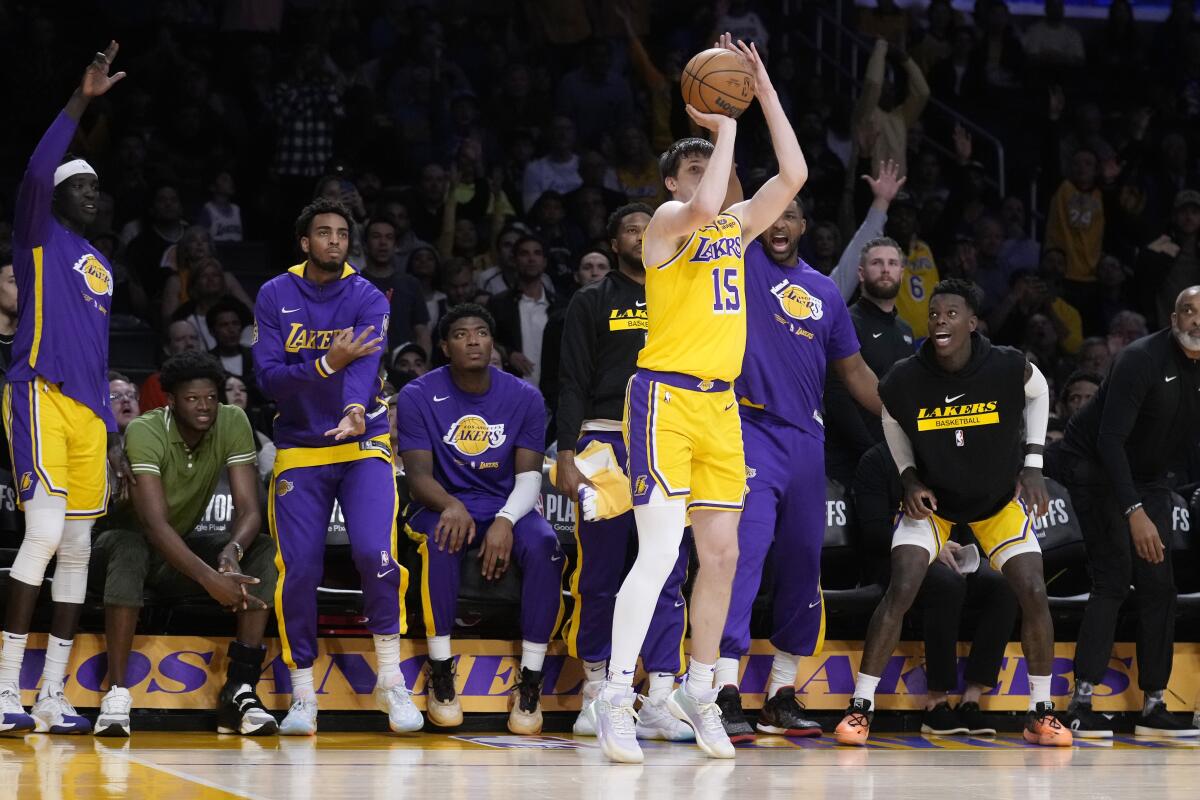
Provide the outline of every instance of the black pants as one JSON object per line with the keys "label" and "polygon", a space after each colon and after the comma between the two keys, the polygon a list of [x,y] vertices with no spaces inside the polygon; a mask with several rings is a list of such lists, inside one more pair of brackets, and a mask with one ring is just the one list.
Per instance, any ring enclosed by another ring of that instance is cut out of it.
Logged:
{"label": "black pants", "polygon": [[953,692],[958,688],[957,654],[956,648],[962,612],[965,604],[980,607],[980,614],[964,676],[966,682],[988,687],[996,684],[1006,648],[1019,611],[1018,601],[1003,575],[993,569],[984,561],[977,572],[964,576],[936,560],[929,568],[916,600],[923,610],[927,686],[932,691]]}
{"label": "black pants", "polygon": [[1119,611],[1132,586],[1137,600],[1138,618],[1136,645],[1139,686],[1144,692],[1166,689],[1172,668],[1177,595],[1173,575],[1170,539],[1172,503],[1169,490],[1164,487],[1138,487],[1144,509],[1164,540],[1164,561],[1154,565],[1135,555],[1128,525],[1102,467],[1088,461],[1068,457],[1064,462],[1064,479],[1082,527],[1092,582],[1091,595],[1085,610],[1075,654],[1075,678],[1096,684],[1101,681],[1110,661]]}

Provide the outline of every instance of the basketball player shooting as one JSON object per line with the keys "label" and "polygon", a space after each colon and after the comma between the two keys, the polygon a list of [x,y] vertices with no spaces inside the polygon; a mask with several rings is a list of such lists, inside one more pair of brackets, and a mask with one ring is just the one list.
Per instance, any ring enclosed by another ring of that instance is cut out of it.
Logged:
{"label": "basketball player shooting", "polygon": [[636,664],[660,592],[676,560],[689,514],[701,563],[692,596],[692,651],[684,684],[667,698],[670,712],[694,728],[699,746],[712,758],[733,758],[734,749],[722,726],[712,679],[737,560],[737,531],[746,485],[741,429],[732,383],[740,373],[746,338],[743,247],[777,219],[808,178],[807,164],[757,50],[724,34],[717,45],[744,57],[769,129],[780,170],[752,198],[722,210],[732,166],[737,121],[728,116],[701,112],[689,103],[687,113],[700,127],[715,133],[716,144],[694,137],[675,142],[659,161],[670,199],[656,210],[644,234],[643,261],[646,266],[647,340],[627,390],[623,424],[640,553],[617,595],[608,677],[596,705],[598,736],[606,757],[617,762],[640,763],[643,757],[636,738],[632,682]]}

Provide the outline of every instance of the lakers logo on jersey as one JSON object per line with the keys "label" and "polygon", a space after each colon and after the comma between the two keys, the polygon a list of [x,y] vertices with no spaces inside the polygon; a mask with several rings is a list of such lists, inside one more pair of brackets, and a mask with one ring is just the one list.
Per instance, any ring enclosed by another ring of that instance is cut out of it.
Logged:
{"label": "lakers logo on jersey", "polygon": [[27,471],[22,474],[20,484],[20,491],[26,491],[32,486],[32,473]]}
{"label": "lakers logo on jersey", "polygon": [[303,323],[292,323],[284,345],[285,352],[297,353],[303,350],[328,350],[331,346],[333,338],[338,332],[337,330],[323,330],[305,329]]}
{"label": "lakers logo on jersey", "polygon": [[[922,407],[918,409],[917,420],[917,431],[937,430],[999,424],[998,401],[989,401],[982,403],[936,406],[930,408]],[[947,398],[952,401],[959,398]]]}
{"label": "lakers logo on jersey", "polygon": [[720,235],[714,238],[698,235],[698,243],[694,253],[689,260],[693,262],[707,262],[727,257],[742,258],[741,238],[737,235]]}
{"label": "lakers logo on jersey", "polygon": [[73,266],[74,270],[83,276],[85,283],[90,291],[96,295],[111,295],[113,288],[113,279],[111,274],[105,266],[94,254],[88,253],[77,260]]}
{"label": "lakers logo on jersey", "polygon": [[771,288],[772,293],[778,298],[782,310],[791,318],[797,320],[804,320],[808,319],[819,320],[824,316],[823,302],[803,288],[788,281],[784,281]]}
{"label": "lakers logo on jersey", "polygon": [[501,446],[506,440],[505,428],[504,424],[491,425],[483,418],[477,415],[464,415],[453,423],[442,440],[462,454],[468,456],[476,456],[492,448]]}
{"label": "lakers logo on jersey", "polygon": [[284,479],[279,479],[276,483],[276,495],[281,498],[294,489],[294,485],[291,481]]}
{"label": "lakers logo on jersey", "polygon": [[647,491],[647,475],[638,475],[635,481],[633,491],[633,495],[638,496],[643,496]]}

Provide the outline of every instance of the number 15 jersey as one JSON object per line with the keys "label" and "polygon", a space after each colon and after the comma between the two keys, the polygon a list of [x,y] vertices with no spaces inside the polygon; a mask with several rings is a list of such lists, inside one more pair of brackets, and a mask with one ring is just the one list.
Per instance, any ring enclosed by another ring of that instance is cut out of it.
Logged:
{"label": "number 15 jersey", "polygon": [[663,372],[684,373],[704,380],[732,382],[740,375],[746,340],[746,328],[742,228],[739,218],[723,212],[712,222],[693,233],[673,257],[661,265],[646,265],[647,340],[637,362],[639,368]]}

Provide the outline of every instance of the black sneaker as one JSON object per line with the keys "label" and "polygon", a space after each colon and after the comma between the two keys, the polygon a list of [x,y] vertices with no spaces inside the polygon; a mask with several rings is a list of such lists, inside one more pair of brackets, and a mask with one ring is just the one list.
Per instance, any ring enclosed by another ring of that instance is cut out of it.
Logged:
{"label": "black sneaker", "polygon": [[802,717],[801,712],[805,707],[796,698],[795,687],[786,687],[777,691],[775,695],[766,701],[760,713],[756,726],[760,733],[793,737],[821,736],[822,731],[820,724]]}
{"label": "black sneaker", "polygon": [[731,743],[752,742],[757,738],[754,729],[747,720],[742,707],[740,693],[736,686],[727,685],[720,690],[716,702],[721,712],[721,722]]}
{"label": "black sneaker", "polygon": [[432,725],[445,728],[461,725],[463,719],[461,706],[456,694],[455,660],[450,658],[438,661],[431,659],[427,662],[429,672],[427,692],[427,718]]}
{"label": "black sneaker", "polygon": [[1184,720],[1169,712],[1164,703],[1156,702],[1151,705],[1149,713],[1143,712],[1136,717],[1134,733],[1139,736],[1147,736],[1181,738],[1195,737],[1200,736],[1200,731],[1193,725],[1191,720]]}
{"label": "black sneaker", "polygon": [[922,718],[921,732],[925,734],[940,735],[949,735],[968,734],[969,730],[963,723],[959,713],[946,701],[941,701],[932,709],[924,711]]}
{"label": "black sneaker", "polygon": [[1063,716],[1062,721],[1072,732],[1074,736],[1084,739],[1111,739],[1113,735],[1113,728],[1110,719],[1105,716],[1094,711],[1091,703],[1078,702],[1069,705],[1067,711]]}
{"label": "black sneaker", "polygon": [[511,691],[509,702],[509,711],[508,728],[512,733],[520,735],[536,735],[542,733],[543,717],[540,699],[543,680],[543,672],[522,668],[516,685]]}
{"label": "black sneaker", "polygon": [[253,689],[245,684],[234,685],[226,684],[221,693],[217,713],[217,733],[228,734],[239,734],[249,736],[268,736],[278,733],[278,723],[265,707]]}
{"label": "black sneaker", "polygon": [[998,734],[988,714],[983,713],[978,702],[963,702],[957,707],[956,712],[967,730],[967,734],[971,736],[994,736]]}

